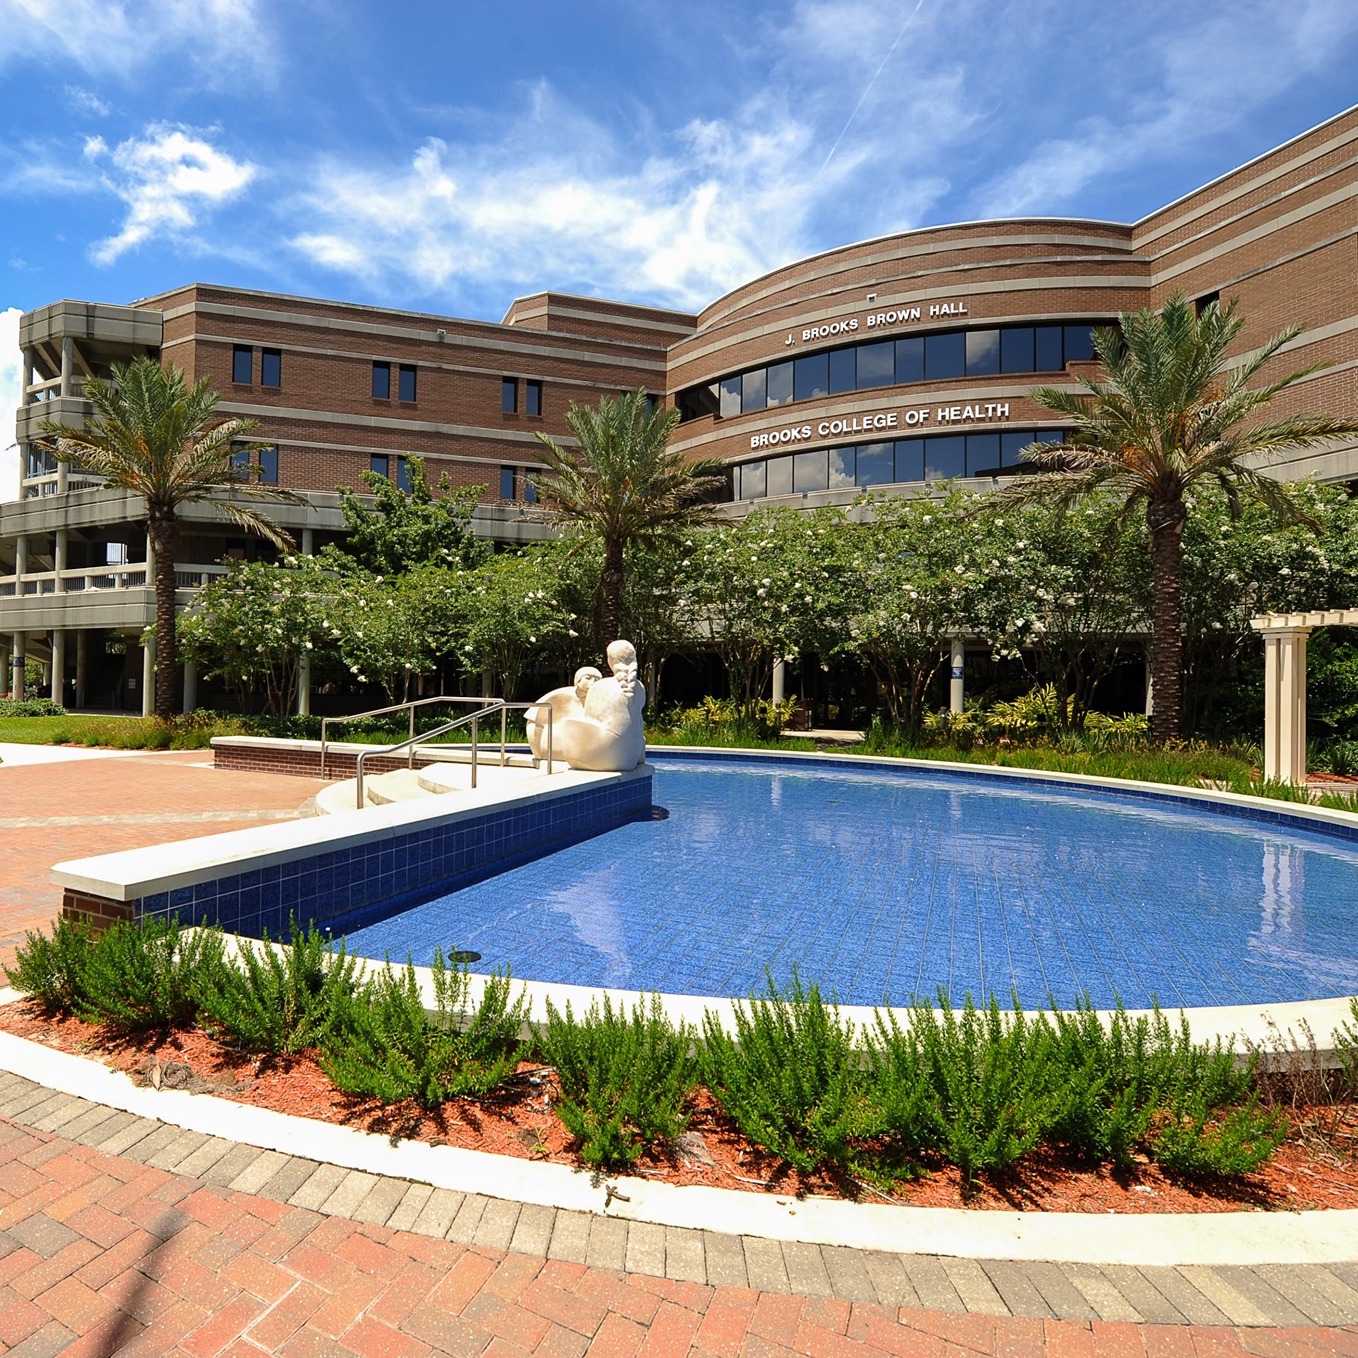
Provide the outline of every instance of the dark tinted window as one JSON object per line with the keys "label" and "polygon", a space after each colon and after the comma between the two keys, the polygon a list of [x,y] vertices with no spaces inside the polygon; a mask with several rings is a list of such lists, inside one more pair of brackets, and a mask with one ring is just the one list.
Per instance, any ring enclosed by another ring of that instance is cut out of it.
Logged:
{"label": "dark tinted window", "polygon": [[399,400],[403,402],[416,402],[416,368],[411,365],[400,365],[399,372]]}
{"label": "dark tinted window", "polygon": [[925,344],[923,336],[914,336],[900,339],[895,342],[895,382],[900,383],[923,381],[925,373]]}
{"label": "dark tinted window", "polygon": [[238,384],[250,384],[252,380],[252,368],[253,350],[247,346],[234,346],[232,360],[232,382]]}
{"label": "dark tinted window", "polygon": [[1001,371],[1008,373],[1028,373],[1037,371],[1034,365],[1034,335],[1031,327],[1018,327],[1001,331]]}
{"label": "dark tinted window", "polygon": [[925,341],[925,375],[928,380],[935,380],[965,376],[965,334],[961,331],[926,336]]}
{"label": "dark tinted window", "polygon": [[829,355],[829,389],[832,394],[852,391],[856,389],[856,350],[851,347],[832,351]]}
{"label": "dark tinted window", "polygon": [[895,380],[895,346],[892,341],[861,345],[857,350],[858,384],[860,389],[891,385]]}
{"label": "dark tinted window", "polygon": [[966,438],[962,435],[933,436],[924,441],[925,453],[925,467],[924,480],[948,479],[965,475],[966,451]]}
{"label": "dark tinted window", "polygon": [[537,503],[538,498],[536,473],[528,471],[523,475],[522,497],[525,502],[531,504]]}
{"label": "dark tinted window", "polygon": [[828,457],[828,485],[830,489],[838,489],[855,485],[855,472],[856,450],[853,445],[829,450]]}
{"label": "dark tinted window", "polygon": [[719,391],[717,382],[688,389],[678,395],[677,403],[683,421],[719,413]]}
{"label": "dark tinted window", "polygon": [[403,455],[395,458],[396,464],[396,485],[402,491],[408,493],[410,489],[410,479],[407,459]]}
{"label": "dark tinted window", "polygon": [[1006,468],[1011,468],[1023,465],[1023,461],[1020,456],[1021,450],[1034,440],[1031,432],[1004,432],[1001,437],[1001,465]]}
{"label": "dark tinted window", "polygon": [[390,364],[374,362],[372,366],[372,385],[371,394],[374,399],[390,399]]}
{"label": "dark tinted window", "polygon": [[742,413],[764,409],[766,405],[766,369],[760,368],[744,372],[741,381],[741,402],[740,409]]}
{"label": "dark tinted window", "polygon": [[1065,340],[1065,362],[1086,361],[1094,357],[1092,334],[1092,327],[1087,325],[1064,326]]}
{"label": "dark tinted window", "polygon": [[499,474],[499,499],[506,501],[513,500],[515,496],[515,469],[511,467],[501,467]]}
{"label": "dark tinted window", "polygon": [[1032,371],[1041,372],[1060,372],[1064,367],[1063,344],[1063,332],[1061,326],[1040,326],[1035,328],[1035,365]]}
{"label": "dark tinted window", "polygon": [[794,363],[794,398],[798,401],[814,397],[827,395],[829,391],[829,355],[823,353],[796,359]]}
{"label": "dark tinted window", "polygon": [[542,381],[530,380],[525,384],[526,408],[526,413],[529,417],[542,415]]}
{"label": "dark tinted window", "polygon": [[502,378],[502,413],[517,413],[517,380],[513,378]]}
{"label": "dark tinted window", "polygon": [[890,443],[865,445],[859,447],[856,462],[856,485],[863,486],[890,484],[895,480],[894,455],[894,445]]}
{"label": "dark tinted window", "polygon": [[789,403],[793,400],[794,384],[793,376],[794,370],[794,362],[788,362],[772,365],[767,369],[767,402],[770,407]]}
{"label": "dark tinted window", "polygon": [[983,376],[998,373],[1000,369],[1000,331],[993,329],[966,331],[966,371],[968,376]]}
{"label": "dark tinted window", "polygon": [[924,480],[924,440],[920,439],[898,440],[895,445],[895,478],[897,482],[916,482]]}
{"label": "dark tinted window", "polygon": [[764,460],[745,464],[737,469],[739,473],[739,487],[738,496],[742,499],[751,499],[765,496],[767,483],[766,466]]}
{"label": "dark tinted window", "polygon": [[793,491],[798,492],[808,492],[824,490],[827,486],[827,451],[821,450],[794,454]]}
{"label": "dark tinted window", "polygon": [[974,434],[967,436],[967,475],[972,477],[983,476],[993,476],[999,473],[1001,462],[1001,447],[1000,436],[997,432],[988,434]]}
{"label": "dark tinted window", "polygon": [[384,476],[388,476],[390,458],[386,455],[373,454],[370,458],[370,471],[376,474]]}
{"label": "dark tinted window", "polygon": [[741,410],[741,395],[742,381],[740,376],[736,375],[722,380],[720,387],[720,414],[724,419],[738,415]]}
{"label": "dark tinted window", "polygon": [[766,466],[766,492],[769,497],[792,494],[793,479],[792,458],[787,456],[768,459]]}
{"label": "dark tinted window", "polygon": [[263,484],[278,484],[278,451],[276,447],[268,446],[260,449],[258,455],[260,471],[259,481]]}
{"label": "dark tinted window", "polygon": [[261,386],[276,388],[281,387],[281,351],[274,349],[264,349],[261,355]]}
{"label": "dark tinted window", "polygon": [[[248,448],[234,448],[231,453],[230,464],[234,475],[241,479],[249,479],[245,474],[251,460]],[[37,474],[30,466],[30,475]]]}

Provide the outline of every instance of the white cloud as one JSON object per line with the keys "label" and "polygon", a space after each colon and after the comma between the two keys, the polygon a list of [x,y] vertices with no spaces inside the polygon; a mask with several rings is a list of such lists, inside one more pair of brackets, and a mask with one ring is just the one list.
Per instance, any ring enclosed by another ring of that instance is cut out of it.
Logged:
{"label": "white cloud", "polygon": [[102,165],[107,162],[102,181],[127,204],[128,211],[120,231],[94,245],[91,257],[100,264],[111,264],[127,251],[156,236],[182,237],[198,225],[205,213],[239,195],[256,175],[256,167],[248,161],[239,161],[207,141],[212,133],[161,124],[150,126],[143,137],[128,139],[111,150],[101,137],[88,138],[84,150],[86,159]]}
{"label": "white cloud", "polygon": [[235,84],[246,71],[257,77],[273,71],[277,53],[269,26],[265,24],[257,0],[69,0],[0,0],[0,69],[12,62],[73,64],[87,72],[130,80],[152,62],[171,56],[192,69],[196,81],[218,89]]}
{"label": "white cloud", "polygon": [[0,501],[17,500],[19,491],[19,466],[17,449],[13,446],[16,438],[15,414],[22,397],[22,362],[18,341],[20,308],[12,307],[0,312]]}
{"label": "white cloud", "polygon": [[89,90],[79,86],[67,85],[63,90],[67,105],[73,112],[101,117],[108,117],[112,111],[112,106]]}
{"label": "white cloud", "polygon": [[1128,31],[1121,63],[1109,57],[1109,70],[1124,79],[1134,72],[1136,79],[1120,107],[1117,98],[1104,101],[1118,112],[1075,120],[1069,136],[1044,140],[1008,171],[998,175],[976,195],[978,217],[1057,212],[1077,201],[1082,190],[1099,180],[1167,158],[1215,134],[1241,124],[1252,110],[1285,93],[1332,61],[1335,51],[1358,31],[1358,7],[1345,0],[1298,0],[1281,8],[1268,0],[1243,0],[1207,13],[1161,4],[1162,14],[1145,16],[1135,32]]}

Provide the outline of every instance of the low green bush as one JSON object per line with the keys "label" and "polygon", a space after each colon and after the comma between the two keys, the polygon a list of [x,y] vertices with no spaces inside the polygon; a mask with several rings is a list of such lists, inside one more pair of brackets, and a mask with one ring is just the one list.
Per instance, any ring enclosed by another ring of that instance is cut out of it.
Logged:
{"label": "low green bush", "polygon": [[828,1165],[847,1170],[856,1158],[852,1139],[865,1128],[865,1106],[861,1068],[853,1046],[854,1026],[840,1022],[837,1006],[825,1003],[816,985],[804,985],[795,971],[788,987],[780,992],[770,977],[766,994],[734,1005],[735,1036],[728,1034],[713,1011],[705,1013],[699,1065],[701,1077],[714,1098],[750,1140],[806,1173]]}
{"label": "low green bush", "polygon": [[301,932],[294,917],[290,925],[290,946],[272,947],[267,932],[260,945],[241,939],[235,960],[205,976],[199,999],[205,1026],[245,1049],[287,1055],[322,1044],[332,1030],[346,1022],[359,982],[357,959],[346,954],[343,942],[332,952],[330,936],[311,926]]}
{"label": "low green bush", "polygon": [[9,983],[26,992],[47,1014],[76,1013],[85,1001],[85,973],[93,936],[85,926],[65,919],[57,919],[51,937],[31,930],[26,933],[24,943],[17,949],[15,966],[5,968]]}
{"label": "low green bush", "polygon": [[647,1006],[639,1001],[630,1013],[613,1007],[607,995],[578,1020],[567,1003],[564,1014],[547,1000],[547,1023],[533,1032],[541,1054],[556,1070],[563,1095],[556,1112],[580,1144],[580,1157],[586,1163],[612,1169],[627,1167],[652,1145],[676,1138],[687,1124],[683,1108],[697,1080],[693,1030],[682,1022],[677,1029],[665,1016],[656,994]]}
{"label": "low green bush", "polygon": [[433,959],[434,1013],[426,1012],[414,966],[395,969],[389,964],[370,979],[346,1007],[343,1023],[330,1029],[323,1038],[321,1067],[343,1092],[394,1102],[410,1099],[434,1108],[452,1097],[485,1095],[515,1072],[521,1046],[519,1035],[527,1004],[522,991],[511,1003],[511,978],[497,974],[486,981],[480,1004],[469,1012],[470,977],[465,967],[449,967],[440,949]]}
{"label": "low green bush", "polygon": [[177,919],[157,918],[137,923],[116,923],[97,937],[87,953],[77,1013],[129,1033],[189,1025],[195,1020],[205,983],[225,966],[221,933],[211,929],[183,930]]}
{"label": "low green bush", "polygon": [[47,717],[58,717],[66,715],[66,711],[60,703],[47,698],[34,698],[30,699],[8,699],[0,700],[0,720],[11,717],[22,718]]}
{"label": "low green bush", "polygon": [[1151,1146],[1151,1157],[1168,1172],[1189,1176],[1232,1177],[1250,1173],[1269,1160],[1286,1137],[1287,1122],[1280,1114],[1260,1107],[1252,1096],[1244,1106],[1220,1112],[1209,1107],[1205,1098],[1191,1097],[1172,1115],[1163,1122]]}
{"label": "low green bush", "polygon": [[1051,1124],[1055,1100],[1050,1076],[1051,1030],[1043,1017],[1031,1022],[1018,1008],[1006,1018],[996,1001],[980,1010],[968,999],[959,1014],[941,994],[939,1008],[918,1004],[912,1010],[908,1028],[901,1029],[892,1015],[879,1015],[868,1039],[870,1095],[880,1113],[880,1128],[903,1152],[938,1151],[961,1170],[965,1185],[973,1186],[979,1173],[1001,1169],[1032,1149],[1045,1136]]}

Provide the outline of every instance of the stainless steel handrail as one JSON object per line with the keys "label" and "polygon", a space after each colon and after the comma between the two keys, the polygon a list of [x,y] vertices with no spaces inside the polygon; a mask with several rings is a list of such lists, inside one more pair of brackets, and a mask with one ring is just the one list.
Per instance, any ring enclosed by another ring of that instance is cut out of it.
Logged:
{"label": "stainless steel handrail", "polygon": [[[320,777],[325,778],[327,774],[326,760],[328,741],[328,729],[331,723],[339,724],[409,710],[409,736],[415,738],[415,708],[439,703],[452,704],[473,704],[486,702],[486,698],[447,695],[411,700],[391,706],[349,715],[323,717],[321,725]],[[408,766],[413,768],[413,746]]]}
{"label": "stainless steel handrail", "polygon": [[[361,750],[356,759],[356,809],[363,809],[366,804],[364,785],[364,762],[370,756],[388,755],[409,748],[408,767],[413,767],[414,745],[434,739],[469,723],[471,727],[470,754],[470,788],[477,788],[478,750],[478,723],[481,718],[499,711],[501,715],[501,737],[499,753],[499,767],[504,767],[506,756],[506,720],[508,711],[538,707],[540,703],[530,702],[507,703],[501,700],[495,700],[476,711],[452,720],[432,730],[385,748]],[[554,711],[547,705],[547,748],[546,771],[550,776],[552,770]]]}

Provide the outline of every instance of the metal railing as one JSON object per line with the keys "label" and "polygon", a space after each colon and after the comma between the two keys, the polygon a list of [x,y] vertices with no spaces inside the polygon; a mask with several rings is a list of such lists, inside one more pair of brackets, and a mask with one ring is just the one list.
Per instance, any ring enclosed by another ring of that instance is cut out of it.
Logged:
{"label": "metal railing", "polygon": [[[437,704],[450,704],[485,703],[487,699],[444,695],[412,700],[386,707],[348,715],[322,718],[321,731],[321,763],[320,776],[324,779],[327,775],[326,760],[329,728],[334,725],[363,720],[409,710],[409,735],[413,741],[415,734],[415,708]],[[408,765],[413,768],[413,748]]]}
{"label": "metal railing", "polygon": [[[420,743],[429,742],[458,728],[470,724],[470,789],[476,790],[479,759],[479,719],[498,712],[501,718],[498,765],[503,768],[505,764],[507,737],[507,715],[510,710],[535,708],[541,704],[529,702],[509,703],[502,700],[466,699],[446,699],[446,701],[479,701],[486,705],[474,711],[458,717],[435,728],[385,748],[361,750],[356,759],[356,808],[362,810],[366,804],[364,785],[364,764],[367,757],[391,755],[405,749],[408,753],[407,767],[413,768],[415,748]],[[553,711],[548,705],[544,710],[547,716],[546,771],[549,776],[553,771]],[[324,721],[322,763],[324,769]],[[386,711],[399,710],[404,704]],[[413,707],[410,721],[413,729]]]}

